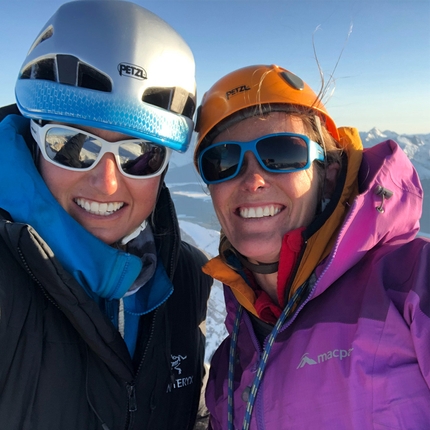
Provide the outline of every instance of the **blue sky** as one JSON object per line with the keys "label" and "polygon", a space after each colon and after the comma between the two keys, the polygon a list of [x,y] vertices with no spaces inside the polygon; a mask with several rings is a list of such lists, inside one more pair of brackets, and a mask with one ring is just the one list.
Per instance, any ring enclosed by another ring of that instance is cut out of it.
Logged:
{"label": "blue sky", "polygon": [[[334,91],[329,99],[325,100],[327,109],[338,125],[356,126],[360,131],[368,131],[373,127],[407,134],[430,133],[430,0],[424,0],[172,0],[134,1],[157,14],[174,27],[190,45],[194,53],[197,70],[198,99],[220,77],[237,68],[253,64],[278,64],[297,74],[317,92],[321,84],[314,48],[327,81],[334,71]],[[13,103],[15,79],[28,49],[43,25],[64,1],[60,0],[0,0],[0,79],[0,105]]]}

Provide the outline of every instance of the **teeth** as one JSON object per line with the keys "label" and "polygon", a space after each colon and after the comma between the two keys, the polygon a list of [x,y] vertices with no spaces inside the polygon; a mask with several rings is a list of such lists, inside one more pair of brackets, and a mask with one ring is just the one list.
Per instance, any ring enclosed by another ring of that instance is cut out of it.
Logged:
{"label": "teeth", "polygon": [[85,200],[80,198],[75,200],[75,201],[80,207],[93,214],[104,216],[110,215],[120,209],[124,204],[123,202],[117,202],[101,203]]}
{"label": "teeth", "polygon": [[254,208],[241,208],[240,211],[240,216],[243,218],[260,218],[269,216],[273,216],[279,213],[282,210],[278,207],[273,206],[275,205],[271,205],[269,206],[260,207]]}

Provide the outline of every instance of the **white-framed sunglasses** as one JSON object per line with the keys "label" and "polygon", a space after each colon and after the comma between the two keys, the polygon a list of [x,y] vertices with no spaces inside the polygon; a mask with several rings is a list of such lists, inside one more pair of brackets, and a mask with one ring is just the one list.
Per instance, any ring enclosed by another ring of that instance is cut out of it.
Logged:
{"label": "white-framed sunglasses", "polygon": [[170,158],[172,149],[155,144],[148,140],[135,138],[114,142],[110,142],[86,131],[70,126],[52,123],[41,126],[32,119],[30,126],[32,135],[38,145],[45,160],[59,167],[72,171],[89,171],[96,166],[105,153],[113,153],[119,170],[124,176],[135,179],[145,179],[158,176],[165,170]]}

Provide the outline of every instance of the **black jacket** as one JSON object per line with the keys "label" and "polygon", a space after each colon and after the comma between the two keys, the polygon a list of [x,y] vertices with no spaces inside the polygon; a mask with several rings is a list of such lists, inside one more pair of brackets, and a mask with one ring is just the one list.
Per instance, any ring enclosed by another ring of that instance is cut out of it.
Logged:
{"label": "black jacket", "polygon": [[96,303],[88,296],[77,282],[59,263],[47,245],[29,225],[12,222],[3,210],[0,221],[0,430],[82,430],[111,429],[179,430],[193,428],[199,401],[203,371],[204,339],[199,327],[205,316],[211,281],[200,269],[207,259],[200,251],[180,240],[178,226],[173,204],[167,188],[162,188],[154,215],[156,227],[155,234],[158,253],[174,286],[174,292],[164,304],[141,318],[135,356],[133,361],[121,336]]}

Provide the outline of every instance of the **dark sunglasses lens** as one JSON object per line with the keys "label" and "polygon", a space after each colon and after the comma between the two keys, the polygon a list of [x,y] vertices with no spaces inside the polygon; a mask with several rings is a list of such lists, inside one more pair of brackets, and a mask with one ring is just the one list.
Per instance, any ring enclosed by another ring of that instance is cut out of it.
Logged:
{"label": "dark sunglasses lens", "polygon": [[299,169],[305,167],[308,161],[308,150],[306,141],[297,136],[273,136],[261,139],[256,145],[258,154],[268,169],[280,171]]}
{"label": "dark sunglasses lens", "polygon": [[47,131],[45,139],[45,146],[48,157],[55,162],[64,166],[76,168],[88,168],[93,164],[101,150],[101,144],[84,133],[78,133],[59,127],[54,127]]}
{"label": "dark sunglasses lens", "polygon": [[155,145],[150,142],[141,140],[134,142],[128,142],[120,145],[119,149],[120,163],[124,172],[130,175],[137,176],[148,176],[157,173],[163,165],[166,157],[166,150],[164,147]]}
{"label": "dark sunglasses lens", "polygon": [[241,147],[236,144],[225,144],[223,145],[215,146],[208,149],[203,155],[201,161],[201,170],[206,180],[212,182],[220,180],[224,180],[234,176],[237,170],[240,157]]}

